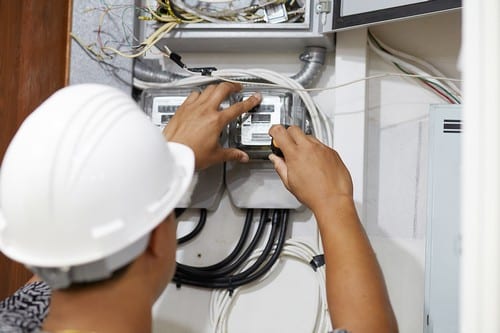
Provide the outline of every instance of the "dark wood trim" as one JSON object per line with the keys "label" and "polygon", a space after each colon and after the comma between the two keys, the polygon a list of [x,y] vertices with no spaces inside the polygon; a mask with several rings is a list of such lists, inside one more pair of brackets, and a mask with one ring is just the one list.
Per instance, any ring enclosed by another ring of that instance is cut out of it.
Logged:
{"label": "dark wood trim", "polygon": [[[71,0],[0,0],[0,155],[1,161],[10,141],[24,119],[44,100],[54,92],[68,83],[69,69],[69,32],[71,28]],[[12,262],[0,254],[0,300],[10,294],[30,278],[31,274],[20,265]]]}

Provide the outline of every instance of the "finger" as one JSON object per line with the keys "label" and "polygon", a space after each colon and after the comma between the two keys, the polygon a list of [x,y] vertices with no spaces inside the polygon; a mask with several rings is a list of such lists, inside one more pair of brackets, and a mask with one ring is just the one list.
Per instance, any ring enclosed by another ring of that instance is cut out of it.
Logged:
{"label": "finger", "polygon": [[212,84],[210,85],[209,85],[202,90],[198,99],[198,102],[202,103],[210,99],[212,94],[216,90],[217,86],[216,84]]}
{"label": "finger", "polygon": [[243,163],[249,162],[249,158],[248,154],[241,150],[234,148],[225,148],[227,149],[222,149],[222,153],[221,153],[223,162],[224,161],[237,161]]}
{"label": "finger", "polygon": [[262,97],[260,93],[255,93],[249,97],[245,101],[239,102],[220,112],[220,116],[225,124],[226,124],[235,119],[240,115],[244,113],[249,111],[261,103]]}
{"label": "finger", "polygon": [[209,92],[210,94],[207,99],[217,110],[222,102],[228,98],[230,94],[235,93],[241,90],[242,88],[241,84],[225,82],[221,82],[223,83],[218,84],[215,88]]}
{"label": "finger", "polygon": [[288,135],[289,134],[297,144],[303,143],[309,141],[307,137],[303,131],[297,126],[291,126],[287,128]]}
{"label": "finger", "polygon": [[269,133],[273,139],[274,145],[282,151],[286,159],[288,154],[292,154],[295,149],[297,144],[292,137],[284,127],[280,125],[275,125],[270,128]]}
{"label": "finger", "polygon": [[288,186],[288,182],[287,167],[285,161],[281,158],[274,154],[270,154],[268,157],[273,164],[275,169],[286,187],[289,188]]}
{"label": "finger", "polygon": [[183,103],[187,103],[185,104],[191,103],[198,99],[200,95],[200,92],[198,91],[192,91],[188,96]]}

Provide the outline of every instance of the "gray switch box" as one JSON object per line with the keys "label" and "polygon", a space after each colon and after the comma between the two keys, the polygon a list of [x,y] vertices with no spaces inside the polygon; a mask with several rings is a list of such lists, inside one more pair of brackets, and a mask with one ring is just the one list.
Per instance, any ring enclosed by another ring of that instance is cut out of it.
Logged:
{"label": "gray switch box", "polygon": [[424,332],[431,333],[449,333],[458,332],[459,278],[460,232],[460,165],[461,107],[449,105],[433,105],[430,112],[429,172],[427,236],[426,241],[425,291]]}

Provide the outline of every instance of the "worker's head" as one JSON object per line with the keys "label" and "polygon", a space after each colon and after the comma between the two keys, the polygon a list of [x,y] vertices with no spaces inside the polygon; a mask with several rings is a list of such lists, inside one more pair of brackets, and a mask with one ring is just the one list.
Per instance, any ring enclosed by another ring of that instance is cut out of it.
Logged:
{"label": "worker's head", "polygon": [[167,266],[157,270],[168,280],[173,272],[175,253],[175,220],[171,213],[189,186],[193,174],[194,156],[190,149],[180,144],[166,143],[160,131],[154,126],[130,97],[116,89],[100,85],[88,84],[72,86],[61,90],[49,98],[26,119],[10,144],[0,169],[0,250],[9,257],[27,266],[55,288],[64,288],[74,283],[102,280],[146,253],[154,256],[165,255],[157,251],[167,251]]}

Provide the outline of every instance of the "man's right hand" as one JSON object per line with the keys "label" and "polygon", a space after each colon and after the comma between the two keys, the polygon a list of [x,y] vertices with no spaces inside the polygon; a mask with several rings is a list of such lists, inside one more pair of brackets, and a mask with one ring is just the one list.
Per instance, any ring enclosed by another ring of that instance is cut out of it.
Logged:
{"label": "man's right hand", "polygon": [[324,206],[328,207],[336,200],[346,198],[352,201],[353,191],[352,181],[348,171],[337,152],[322,143],[314,137],[305,135],[299,127],[291,126],[286,129],[282,126],[274,125],[269,132],[275,143],[282,151],[284,159],[272,154],[269,157],[287,189],[297,197],[297,199],[314,211]]}

